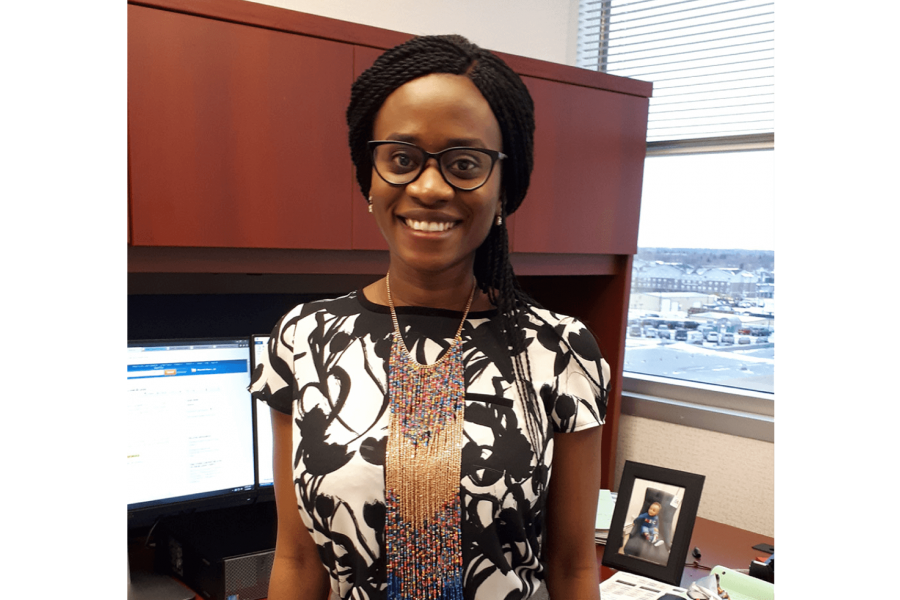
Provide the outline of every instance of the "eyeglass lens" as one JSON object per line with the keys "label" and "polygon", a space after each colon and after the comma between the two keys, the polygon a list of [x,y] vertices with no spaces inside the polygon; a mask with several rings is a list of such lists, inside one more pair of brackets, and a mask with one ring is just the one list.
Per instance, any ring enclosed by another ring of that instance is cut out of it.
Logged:
{"label": "eyeglass lens", "polygon": [[[471,148],[460,148],[447,151],[440,155],[440,167],[444,176],[450,184],[463,190],[473,189],[483,184],[492,171],[492,159],[490,155]],[[375,147],[373,153],[374,165],[380,175],[391,184],[402,185],[410,182],[416,178],[423,168],[426,160],[424,152],[417,147],[404,144],[382,144]]]}

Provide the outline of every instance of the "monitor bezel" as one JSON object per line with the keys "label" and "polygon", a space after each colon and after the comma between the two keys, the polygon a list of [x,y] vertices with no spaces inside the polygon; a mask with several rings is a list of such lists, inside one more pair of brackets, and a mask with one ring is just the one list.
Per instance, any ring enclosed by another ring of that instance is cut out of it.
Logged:
{"label": "monitor bezel", "polygon": [[[260,465],[258,429],[258,422],[262,417],[259,413],[257,401],[252,400],[252,407],[254,434],[254,457],[255,483],[258,494],[258,501],[274,501],[275,496],[274,487],[274,483],[266,486],[261,485],[259,470]],[[271,339],[271,334],[254,334],[250,336],[250,350],[251,380],[253,371],[256,367],[256,340],[262,338],[267,341]]]}
{"label": "monitor bezel", "polygon": [[[256,453],[258,444],[254,417],[251,421],[252,433],[252,445],[254,457],[254,470],[252,483],[242,489],[230,488],[174,497],[127,504],[127,521],[129,529],[149,526],[164,517],[176,516],[195,512],[253,504],[257,500],[259,488]],[[252,344],[252,339],[246,336],[213,336],[184,338],[128,340],[127,347],[179,345],[231,342],[246,343],[248,352],[248,366],[250,378],[252,379],[253,365],[250,349]],[[254,403],[248,390],[247,401],[251,403],[251,414],[253,414]]]}

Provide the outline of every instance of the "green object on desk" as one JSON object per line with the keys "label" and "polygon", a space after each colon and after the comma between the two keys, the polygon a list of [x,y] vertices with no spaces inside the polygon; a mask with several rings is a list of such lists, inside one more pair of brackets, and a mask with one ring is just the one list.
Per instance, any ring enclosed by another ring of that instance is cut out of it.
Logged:
{"label": "green object on desk", "polygon": [[719,575],[719,584],[729,595],[732,600],[774,600],[775,596],[773,584],[751,576],[720,566],[715,566],[710,573]]}
{"label": "green object on desk", "polygon": [[614,504],[610,490],[601,489],[599,495],[597,512],[596,514],[595,529],[600,530],[609,530],[614,508]]}

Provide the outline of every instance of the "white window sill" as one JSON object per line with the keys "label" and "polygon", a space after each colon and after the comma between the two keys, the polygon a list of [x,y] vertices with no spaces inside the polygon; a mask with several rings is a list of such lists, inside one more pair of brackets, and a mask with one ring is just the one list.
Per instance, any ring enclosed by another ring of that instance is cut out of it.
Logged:
{"label": "white window sill", "polygon": [[707,430],[774,443],[774,394],[737,389],[626,372],[623,381],[621,413]]}

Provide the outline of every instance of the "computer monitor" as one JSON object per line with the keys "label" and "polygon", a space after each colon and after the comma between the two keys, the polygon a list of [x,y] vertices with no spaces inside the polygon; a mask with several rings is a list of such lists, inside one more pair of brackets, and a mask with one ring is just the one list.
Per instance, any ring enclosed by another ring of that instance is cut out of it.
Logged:
{"label": "computer monitor", "polygon": [[250,381],[250,362],[249,339],[245,338],[129,341],[127,356],[127,461],[125,485],[130,527],[148,524],[160,516],[190,510],[248,504],[255,500],[254,441],[252,405],[248,388]]}
{"label": "computer monitor", "polygon": [[[254,404],[254,418],[256,426],[256,436],[257,444],[256,448],[257,480],[259,485],[260,499],[269,499],[274,498],[274,482],[272,457],[273,453],[273,441],[270,414],[270,409],[266,403],[256,400]],[[256,369],[261,363],[262,358],[268,350],[269,335],[252,335],[251,340],[251,353],[253,368]]]}

